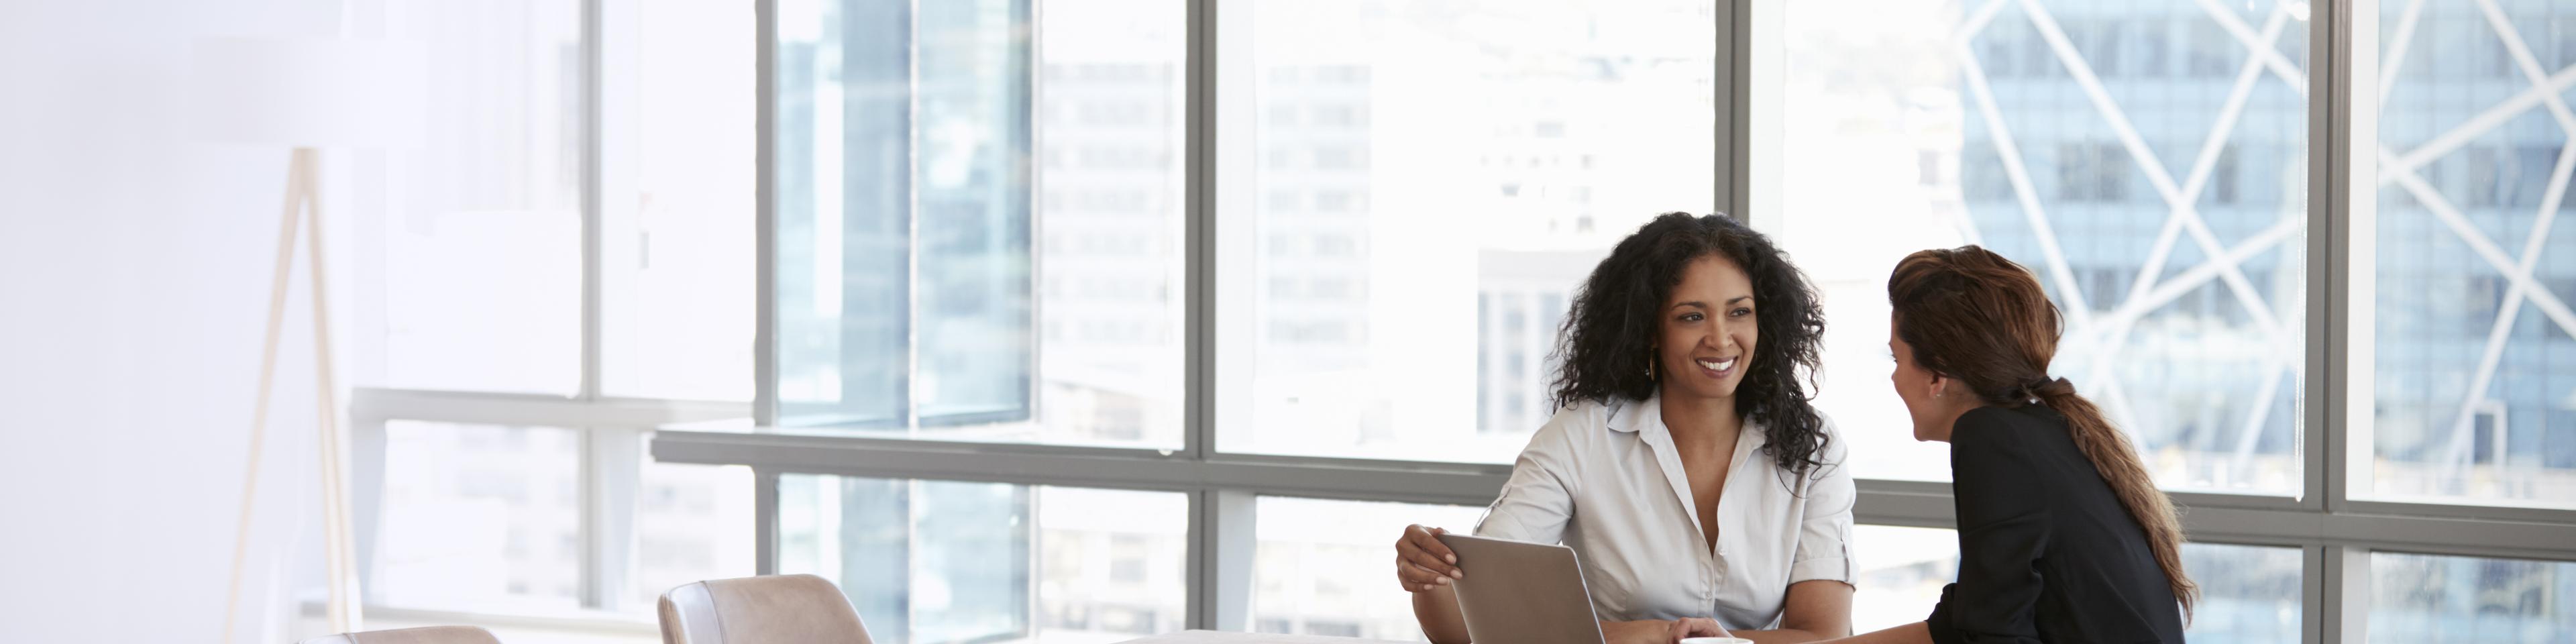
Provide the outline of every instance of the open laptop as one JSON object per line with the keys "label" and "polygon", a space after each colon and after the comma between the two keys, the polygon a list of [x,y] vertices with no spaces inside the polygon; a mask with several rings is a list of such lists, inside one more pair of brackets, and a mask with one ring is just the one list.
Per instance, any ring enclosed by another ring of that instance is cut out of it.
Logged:
{"label": "open laptop", "polygon": [[1569,547],[1442,533],[1437,538],[1455,553],[1464,578],[1452,581],[1471,640],[1477,644],[1603,644],[1604,640],[1575,554]]}

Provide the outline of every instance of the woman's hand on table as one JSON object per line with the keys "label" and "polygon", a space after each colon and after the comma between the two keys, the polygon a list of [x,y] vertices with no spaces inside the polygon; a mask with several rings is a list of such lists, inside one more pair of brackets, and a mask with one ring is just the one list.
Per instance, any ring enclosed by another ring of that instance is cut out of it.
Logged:
{"label": "woman's hand on table", "polygon": [[1668,641],[1678,644],[1683,638],[1702,637],[1732,637],[1731,633],[1711,618],[1682,618],[1672,622],[1669,631],[1670,637]]}

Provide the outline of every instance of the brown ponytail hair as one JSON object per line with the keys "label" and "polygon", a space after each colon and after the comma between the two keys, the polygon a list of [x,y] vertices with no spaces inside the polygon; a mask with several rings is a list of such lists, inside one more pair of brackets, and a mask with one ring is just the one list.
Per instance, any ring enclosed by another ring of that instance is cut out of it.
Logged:
{"label": "brown ponytail hair", "polygon": [[1916,363],[1934,373],[1957,380],[1987,404],[2009,408],[2041,403],[2067,418],[2071,437],[2143,531],[2154,556],[2169,581],[2172,592],[2188,615],[2197,600],[2197,586],[2187,577],[2178,554],[2183,537],[2172,503],[2157,487],[2126,438],[2091,401],[2076,393],[2072,382],[2047,375],[2061,331],[2059,313],[2034,276],[2020,265],[1972,244],[1957,249],[1917,251],[1900,262],[1889,279],[1888,293],[1894,316],[1896,337],[1911,346]]}

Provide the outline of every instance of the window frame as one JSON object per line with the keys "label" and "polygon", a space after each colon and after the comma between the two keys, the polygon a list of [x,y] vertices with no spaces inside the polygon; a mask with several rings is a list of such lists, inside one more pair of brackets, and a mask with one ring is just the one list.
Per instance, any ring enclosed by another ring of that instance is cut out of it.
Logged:
{"label": "window frame", "polygon": [[[783,473],[806,473],[1174,491],[1189,493],[1188,627],[1247,630],[1257,495],[1483,506],[1510,473],[1505,465],[1228,453],[1215,450],[1220,349],[1216,284],[1219,134],[1215,124],[1226,87],[1218,72],[1219,36],[1247,18],[1213,0],[1185,0],[1187,29],[1184,95],[1185,389],[1183,448],[1177,450],[850,437],[789,430],[728,431],[671,427],[655,432],[650,454],[662,462],[748,465],[755,471],[757,565],[763,573],[775,571],[776,480]],[[2380,1],[2326,0],[2309,5],[2308,202],[2302,404],[2300,415],[2301,492],[2294,496],[2175,492],[2193,541],[2302,548],[2302,642],[2365,641],[2373,551],[2576,561],[2576,510],[2354,498],[2352,482],[2370,472],[2372,298],[2377,158],[2350,152],[2377,147],[2376,103],[2353,96],[2376,96]],[[1761,230],[1781,230],[1778,164],[1781,107],[1761,101],[1781,88],[1781,28],[1786,0],[1722,2],[1713,53],[1728,95],[1715,106],[1717,201]],[[756,380],[753,425],[766,427],[775,419],[772,169],[775,0],[757,0],[759,161]],[[1855,517],[1857,523],[1956,529],[1948,483],[1861,479]],[[2216,25],[2210,29],[2243,46],[2254,35]],[[1968,0],[1987,16],[2005,0]],[[2255,46],[2256,55],[2279,59],[2276,46]]]}
{"label": "window frame", "polygon": [[[580,107],[578,134],[580,238],[579,383],[572,395],[353,386],[345,410],[354,458],[352,503],[361,589],[373,587],[372,563],[382,526],[387,424],[394,421],[571,429],[580,435],[580,586],[578,610],[517,610],[363,603],[365,613],[407,621],[475,622],[608,635],[651,635],[652,615],[634,611],[626,587],[632,576],[636,500],[642,484],[646,437],[655,427],[749,417],[750,402],[610,396],[603,392],[604,204],[608,149],[631,148],[631,143],[607,141],[608,131],[635,118],[623,108],[609,109],[603,98],[638,83],[632,61],[609,55],[637,46],[636,0],[579,0]],[[304,603],[299,613],[319,615],[319,601]]]}

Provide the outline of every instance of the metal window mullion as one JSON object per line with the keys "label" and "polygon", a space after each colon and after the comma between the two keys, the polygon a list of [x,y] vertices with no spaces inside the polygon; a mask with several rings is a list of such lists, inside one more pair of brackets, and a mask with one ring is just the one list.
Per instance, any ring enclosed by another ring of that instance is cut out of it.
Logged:
{"label": "metal window mullion", "polygon": [[[1261,466],[1291,466],[1323,472],[1357,469],[1507,476],[1512,468],[1509,464],[1436,461],[1409,461],[1343,457],[1240,453],[1224,453],[1198,458],[1152,448],[1021,442],[919,439],[853,436],[829,430],[712,431],[679,427],[666,427],[657,432],[655,452],[660,460],[705,464],[779,466],[812,463],[901,463],[916,456],[940,457],[954,455],[1007,458],[1034,456],[1089,460],[1132,461],[1158,463],[1207,463]],[[1946,495],[1948,482],[1863,480],[1864,489],[1874,486],[1933,486]],[[1129,477],[1127,473],[1105,472],[1099,478],[1110,479]],[[998,477],[1006,472],[987,472]]]}
{"label": "metal window mullion", "polygon": [[1746,222],[1749,215],[1747,166],[1750,152],[1745,135],[1750,98],[1749,85],[1750,34],[1753,2],[1729,2],[1717,7],[1713,14],[1716,39],[1712,53],[1716,87],[1724,93],[1713,102],[1714,158],[1715,207]]}
{"label": "metal window mullion", "polygon": [[601,329],[603,225],[605,54],[605,0],[581,0],[581,82],[580,212],[581,222],[580,255],[581,259],[580,378],[576,398],[587,401],[599,397],[601,389]]}
{"label": "metal window mullion", "polygon": [[1023,114],[1029,145],[1026,164],[1029,180],[1027,193],[1022,194],[1028,219],[1026,238],[1029,268],[1026,278],[1029,311],[1024,339],[1028,352],[1023,361],[1027,375],[1022,384],[1026,417],[1035,423],[1046,417],[1042,382],[1045,373],[1043,321],[1047,319],[1041,279],[1047,274],[1045,239],[1047,214],[1043,197],[1046,178],[1045,157],[1038,149],[1044,139],[1044,121],[1038,117],[1045,93],[1043,59],[1045,30],[1041,28],[1046,3],[1038,0],[1027,0],[1025,69],[1028,86]]}
{"label": "metal window mullion", "polygon": [[2368,617],[2371,598],[2370,549],[2358,546],[2328,545],[2319,548],[2317,577],[2318,603],[2323,607],[2310,621],[2317,633],[2317,642],[2368,642]]}
{"label": "metal window mullion", "polygon": [[[1216,133],[1219,25],[1217,0],[1186,0],[1184,9],[1183,126],[1183,180],[1184,432],[1181,459],[1203,463],[1217,452],[1217,288],[1217,178]],[[1228,490],[1204,484],[1189,491],[1188,523],[1185,529],[1185,628],[1236,631],[1249,630],[1250,573],[1256,545],[1254,499],[1250,491]]]}
{"label": "metal window mullion", "polygon": [[755,0],[755,113],[754,117],[755,219],[755,276],[754,395],[751,413],[754,423],[763,426],[775,425],[777,417],[776,302],[775,179],[774,152],[776,96],[776,0]]}
{"label": "metal window mullion", "polygon": [[2326,546],[2315,544],[2302,545],[2302,562],[2300,603],[2302,608],[2301,617],[2301,643],[2306,644],[2326,644],[2327,593],[2325,589],[2325,571],[2329,560]]}
{"label": "metal window mullion", "polygon": [[1184,421],[1183,454],[1200,459],[1214,452],[1215,435],[1216,289],[1214,246],[1216,221],[1214,212],[1216,163],[1214,141],[1216,43],[1215,0],[1188,0],[1185,11],[1183,158],[1184,326]]}
{"label": "metal window mullion", "polygon": [[1220,587],[1214,580],[1213,563],[1218,546],[1211,537],[1220,532],[1212,525],[1218,522],[1210,516],[1216,512],[1212,489],[1201,488],[1189,494],[1185,532],[1184,575],[1185,606],[1184,629],[1212,630],[1214,608],[1219,602],[1212,597],[1212,591]]}
{"label": "metal window mullion", "polygon": [[1724,3],[1714,11],[1717,41],[1713,54],[1717,85],[1725,93],[1714,102],[1716,207],[1753,228],[1775,236],[1785,233],[1785,215],[1779,207],[1780,108],[1784,47],[1780,32],[1785,19],[1786,0],[1746,0]]}
{"label": "metal window mullion", "polygon": [[[2383,550],[2460,556],[2558,560],[2575,559],[2576,511],[2541,508],[2504,508],[2370,502],[2355,502],[2340,511],[2324,512],[2282,499],[2247,498],[2236,504],[2201,503],[2201,499],[2226,496],[2182,493],[2176,495],[2187,536],[2191,541],[2282,546],[2333,545],[2363,546]],[[1858,523],[1943,528],[1954,528],[1949,485],[1937,482],[1857,480],[1859,496],[1854,512]]]}
{"label": "metal window mullion", "polygon": [[2312,4],[2309,36],[2306,140],[2309,170],[2307,178],[2307,226],[2305,348],[2301,417],[2304,425],[2298,433],[2302,488],[2298,499],[2302,507],[2321,511],[2335,508],[2343,497],[2340,454],[2348,410],[2338,405],[2351,365],[2344,352],[2349,343],[2340,308],[2351,301],[2347,271],[2337,270],[2349,247],[2339,221],[2348,201],[2340,189],[2346,180],[2340,159],[2347,150],[2342,114],[2348,110],[2352,57],[2347,47],[2349,12],[2335,2]]}
{"label": "metal window mullion", "polygon": [[1712,176],[1714,187],[1712,196],[1716,208],[1730,212],[1736,208],[1734,196],[1738,183],[1733,177],[1736,165],[1736,148],[1734,141],[1733,114],[1738,110],[1733,101],[1734,45],[1741,40],[1738,36],[1734,11],[1724,6],[1712,12],[1715,40],[1712,44],[1712,73],[1716,78],[1715,87],[1726,88],[1727,94],[1713,101],[1712,128]]}
{"label": "metal window mullion", "polygon": [[1187,561],[1187,628],[1245,632],[1250,629],[1250,599],[1257,534],[1257,495],[1248,491],[1203,487],[1190,495]]}
{"label": "metal window mullion", "polygon": [[[779,498],[778,487],[780,475],[776,469],[764,467],[753,467],[753,474],[755,571],[756,575],[778,575],[779,546],[778,539]],[[762,0],[763,6],[770,6],[775,0]]]}
{"label": "metal window mullion", "polygon": [[2335,514],[2345,515],[2401,516],[2425,518],[2455,518],[2566,525],[2576,528],[2576,509],[2530,505],[2482,505],[2462,504],[2458,498],[2445,498],[2420,501],[2385,499],[2345,500]]}
{"label": "metal window mullion", "polygon": [[1215,489],[1322,498],[1469,505],[1485,505],[1509,474],[1500,466],[1453,465],[1439,468],[1351,466],[1324,459],[1178,458],[1137,451],[1033,445],[980,449],[912,448],[898,440],[860,441],[811,437],[772,437],[756,440],[725,434],[664,430],[657,432],[652,449],[656,461],[704,464],[747,464],[776,471],[884,478],[947,480],[1186,492]]}
{"label": "metal window mullion", "polygon": [[2319,510],[2297,498],[2291,497],[2195,491],[2180,491],[2167,489],[2163,491],[2178,507],[2186,510],[2197,508],[2224,508],[2278,511],[2295,510],[2314,512]]}
{"label": "metal window mullion", "polygon": [[351,415],[364,414],[391,419],[470,424],[536,425],[563,427],[607,426],[647,427],[741,418],[749,409],[738,403],[602,397],[592,402],[547,395],[394,389],[359,387],[351,389]]}
{"label": "metal window mullion", "polygon": [[[580,13],[581,117],[580,176],[581,258],[580,373],[576,399],[586,402],[596,399],[600,391],[600,349],[603,198],[604,76],[604,0],[581,0]],[[587,608],[604,608],[613,571],[602,564],[606,543],[613,540],[602,518],[607,510],[605,499],[610,496],[600,475],[610,469],[598,460],[597,436],[580,426],[583,450],[579,460],[581,515],[578,532],[581,536],[580,588],[581,604]]]}
{"label": "metal window mullion", "polygon": [[642,462],[641,430],[631,428],[586,428],[582,433],[583,458],[582,475],[585,510],[583,525],[584,556],[589,572],[584,579],[582,598],[586,607],[616,610],[633,575],[630,568],[634,543],[635,507],[640,481]]}
{"label": "metal window mullion", "polygon": [[1949,484],[1944,482],[1856,480],[1857,495],[1853,509],[1854,521],[1861,524],[1956,529],[1955,508]]}
{"label": "metal window mullion", "polygon": [[921,117],[921,0],[910,0],[907,11],[909,49],[906,62],[907,101],[905,143],[905,225],[906,233],[905,258],[907,274],[905,284],[905,376],[904,427],[908,433],[917,433],[921,427],[920,316],[921,267],[920,192],[921,138],[919,132]]}
{"label": "metal window mullion", "polygon": [[577,495],[580,500],[576,534],[580,543],[577,568],[580,572],[577,594],[581,607],[593,609],[605,608],[606,569],[599,565],[603,551],[602,544],[606,541],[605,522],[600,519],[606,505],[602,500],[606,495],[601,478],[604,468],[598,457],[598,437],[590,431],[577,431],[577,442],[579,451],[576,457]]}

